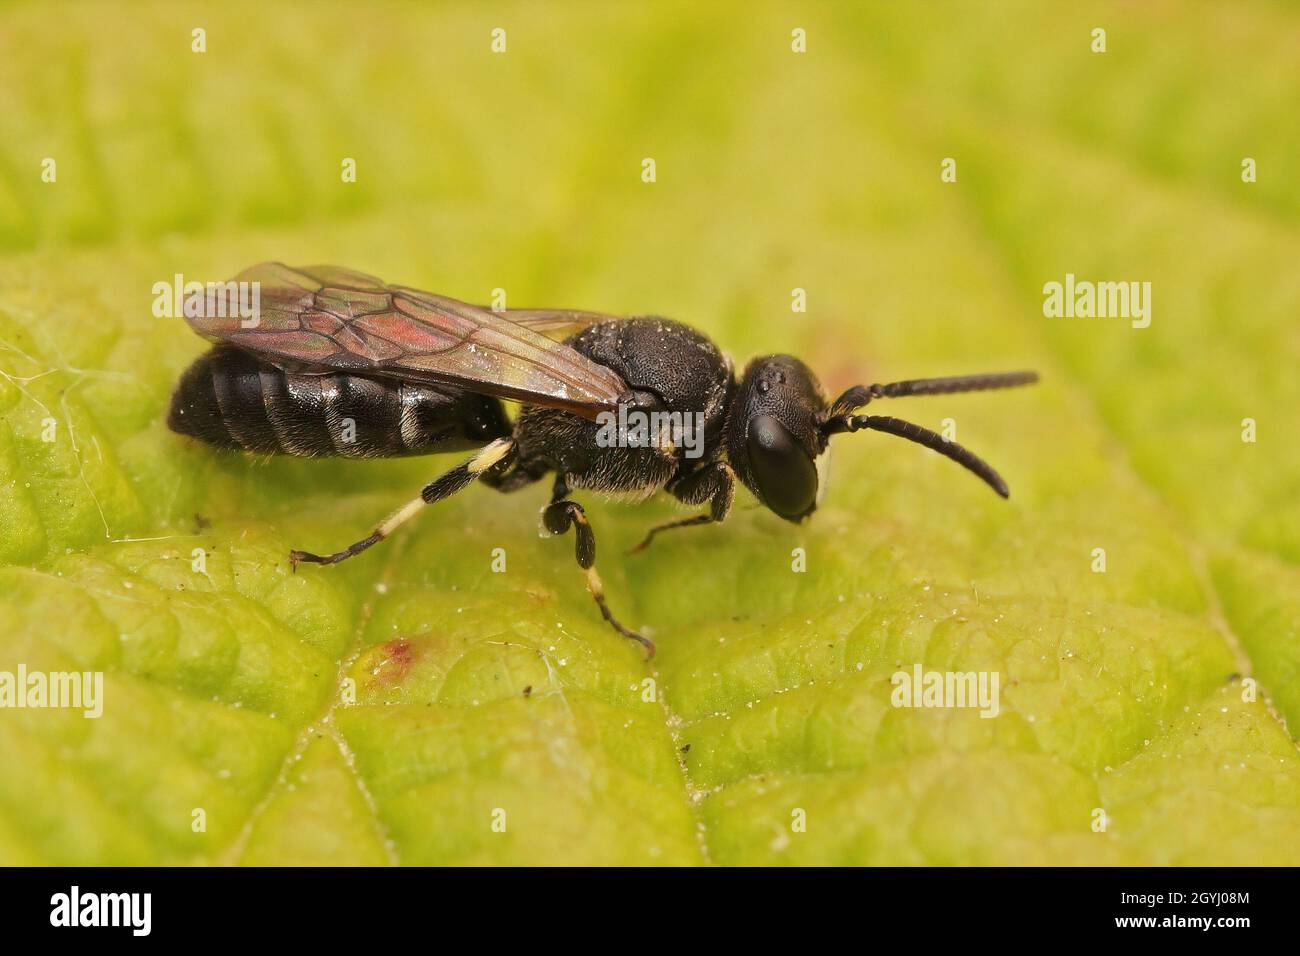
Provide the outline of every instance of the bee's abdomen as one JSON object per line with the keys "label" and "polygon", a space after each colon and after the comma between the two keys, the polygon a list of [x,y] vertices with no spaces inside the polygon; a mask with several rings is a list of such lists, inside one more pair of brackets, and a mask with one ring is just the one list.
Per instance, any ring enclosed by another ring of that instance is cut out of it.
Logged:
{"label": "bee's abdomen", "polygon": [[374,378],[352,374],[290,372],[234,348],[218,346],[199,358],[182,376],[174,394],[168,418],[170,429],[216,446],[256,452],[311,457],[337,456],[355,458],[388,457],[475,448],[510,433],[510,426],[499,400],[447,386]]}

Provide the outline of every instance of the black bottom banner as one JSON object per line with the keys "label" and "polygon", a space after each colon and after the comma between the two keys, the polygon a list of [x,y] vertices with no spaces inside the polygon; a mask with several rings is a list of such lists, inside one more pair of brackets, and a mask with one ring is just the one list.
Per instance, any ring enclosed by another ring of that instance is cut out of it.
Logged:
{"label": "black bottom banner", "polygon": [[1181,939],[1194,935],[1228,941],[1262,927],[1278,931],[1294,920],[1294,871],[1263,869],[1155,869],[1099,870],[1029,869],[606,870],[402,869],[397,870],[189,869],[13,869],[0,871],[0,918],[10,941],[35,935],[144,941],[227,943],[282,936],[301,943],[378,943],[395,933],[428,932],[431,920],[450,931],[488,931],[496,944],[516,932],[521,940],[571,932],[575,938],[613,920],[638,933],[687,930],[695,940],[717,934],[729,942],[782,929],[804,933],[850,932],[867,944],[875,937],[902,933],[927,942],[997,940],[1011,933],[1048,931],[1043,940],[1100,936]]}

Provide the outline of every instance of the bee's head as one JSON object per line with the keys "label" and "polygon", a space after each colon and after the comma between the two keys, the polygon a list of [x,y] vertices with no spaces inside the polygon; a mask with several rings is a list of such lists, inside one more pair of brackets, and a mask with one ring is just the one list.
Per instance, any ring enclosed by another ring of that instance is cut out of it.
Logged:
{"label": "bee's head", "polygon": [[728,459],[738,478],[773,512],[791,522],[800,522],[813,513],[824,489],[827,441],[822,431],[822,417],[828,403],[817,379],[805,364],[791,355],[772,355],[754,359],[748,364],[738,387],[726,433]]}

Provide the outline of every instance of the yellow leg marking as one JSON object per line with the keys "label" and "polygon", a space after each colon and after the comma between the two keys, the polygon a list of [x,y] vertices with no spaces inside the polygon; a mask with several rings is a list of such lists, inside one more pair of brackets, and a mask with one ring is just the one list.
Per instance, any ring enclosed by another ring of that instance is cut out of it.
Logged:
{"label": "yellow leg marking", "polygon": [[381,536],[386,537],[402,524],[421,510],[426,504],[421,497],[417,497],[400,508],[384,521],[380,525],[377,530]]}
{"label": "yellow leg marking", "polygon": [[501,461],[508,453],[513,445],[513,440],[508,438],[500,438],[487,445],[470,460],[466,467],[471,474],[479,474]]}
{"label": "yellow leg marking", "polygon": [[585,570],[587,585],[605,620],[621,635],[638,643],[645,649],[647,661],[655,655],[655,645],[648,639],[636,632],[625,627],[614,617],[607,604],[605,598],[603,584],[593,565]]}
{"label": "yellow leg marking", "polygon": [[469,460],[425,486],[420,496],[404,505],[382,522],[370,536],[355,543],[343,551],[323,556],[297,550],[290,552],[290,559],[295,570],[300,561],[325,564],[333,564],[359,553],[389,536],[400,526],[418,513],[426,504],[438,501],[462,489],[486,470],[499,462],[511,452],[514,446],[513,439],[497,439],[482,449]]}

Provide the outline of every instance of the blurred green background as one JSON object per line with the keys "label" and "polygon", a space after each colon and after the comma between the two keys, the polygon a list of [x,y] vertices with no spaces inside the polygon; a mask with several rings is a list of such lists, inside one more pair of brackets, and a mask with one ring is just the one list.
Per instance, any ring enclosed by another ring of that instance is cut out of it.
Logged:
{"label": "blurred green background", "polygon": [[[1297,864],[1300,860],[1300,414],[1300,136],[1300,9],[1282,3],[875,3],[41,4],[0,9],[0,669],[106,670],[105,715],[0,710],[0,863]],[[738,362],[765,350],[800,354],[833,391],[858,382],[1035,366],[1045,382],[1033,391],[911,400],[887,412],[943,428],[997,465],[1014,491],[1005,503],[938,456],[879,434],[838,438],[831,491],[812,523],[793,528],[740,495],[728,527],[679,532],[634,559],[620,554],[673,508],[586,501],[601,547],[600,567],[614,611],[660,643],[653,666],[601,624],[564,541],[537,538],[544,486],[506,499],[472,488],[349,565],[289,573],[287,549],[342,547],[455,460],[260,463],[216,454],[170,435],[162,420],[175,377],[205,346],[179,322],[150,315],[155,281],[226,278],[261,260],[335,263],[475,302],[505,288],[510,304],[671,315],[709,332]],[[1000,671],[1002,714],[891,708],[889,675],[918,662],[931,669]],[[1042,286],[1067,274],[1153,283],[1153,324],[1044,318]],[[790,311],[793,288],[807,290],[807,313]],[[508,572],[491,572],[492,549],[506,549]],[[792,548],[806,549],[807,572],[791,572]],[[356,159],[357,182],[340,181],[343,158]],[[957,182],[940,181],[943,158],[956,159]]]}

